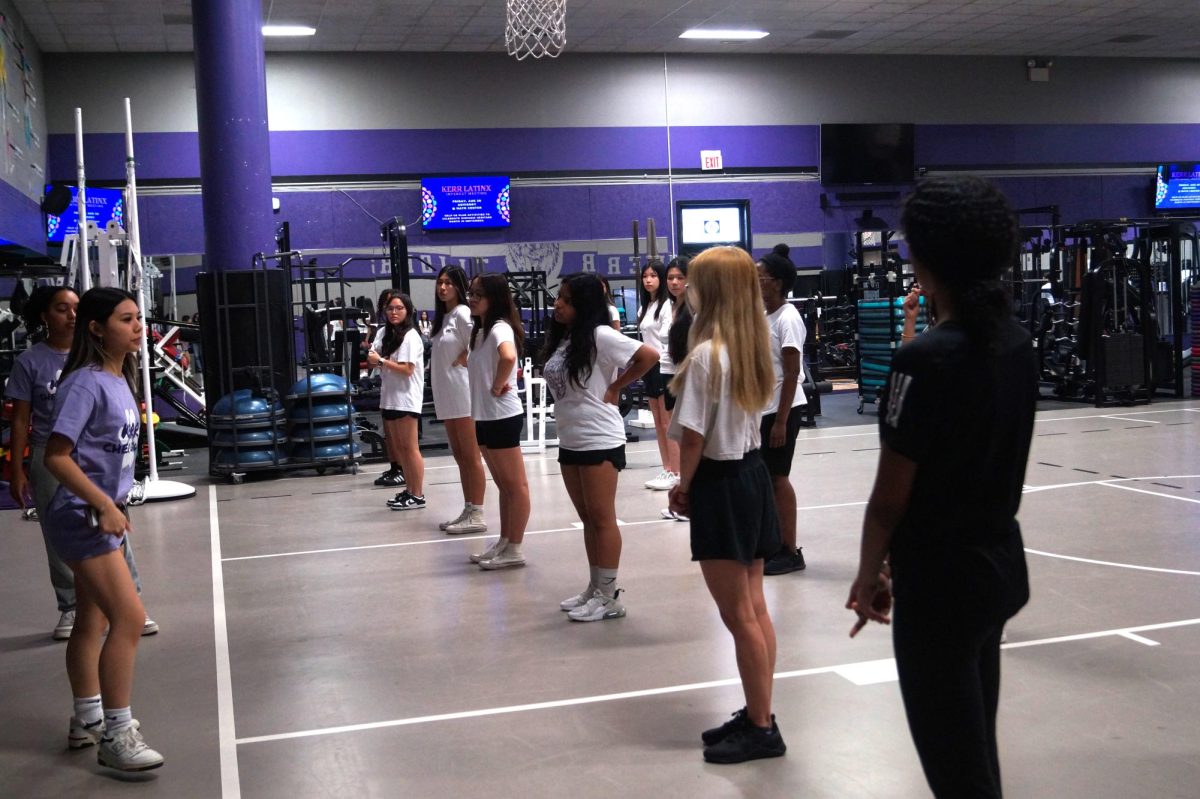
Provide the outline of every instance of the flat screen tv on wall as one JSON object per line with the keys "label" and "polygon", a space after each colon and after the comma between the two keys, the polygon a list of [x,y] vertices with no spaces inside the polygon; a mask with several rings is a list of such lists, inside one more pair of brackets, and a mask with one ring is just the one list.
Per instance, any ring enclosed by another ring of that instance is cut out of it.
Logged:
{"label": "flat screen tv on wall", "polygon": [[510,181],[508,177],[488,176],[487,177],[425,178],[421,180],[422,228],[428,231],[499,228],[509,227],[511,223],[510,204]]}
{"label": "flat screen tv on wall", "polygon": [[1192,211],[1200,209],[1200,163],[1186,163],[1184,164],[1164,164],[1157,167],[1155,202],[1156,211],[1168,212],[1178,210],[1187,210]]}
{"label": "flat screen tv on wall", "polygon": [[[87,187],[86,191],[87,211],[87,219],[94,222],[102,231],[113,219],[124,228],[124,202],[122,189]],[[77,186],[69,185],[71,200],[66,210],[59,214],[46,214],[47,241],[52,244],[62,244],[65,236],[78,233],[78,205]],[[53,187],[48,185],[45,192],[49,193]]]}
{"label": "flat screen tv on wall", "polygon": [[676,228],[678,232],[678,254],[690,257],[709,247],[719,245],[734,245],[750,251],[751,243],[749,200],[731,200],[727,201],[676,201]]}
{"label": "flat screen tv on wall", "polygon": [[820,130],[820,173],[822,185],[840,185],[901,184],[910,183],[914,180],[915,164],[914,124],[822,124]]}

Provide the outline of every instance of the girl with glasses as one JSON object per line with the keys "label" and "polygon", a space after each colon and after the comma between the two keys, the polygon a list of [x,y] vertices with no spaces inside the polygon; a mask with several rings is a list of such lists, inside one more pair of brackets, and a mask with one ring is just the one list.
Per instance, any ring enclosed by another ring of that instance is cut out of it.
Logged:
{"label": "girl with glasses", "polygon": [[381,371],[380,405],[389,457],[400,466],[407,487],[386,503],[394,511],[423,509],[426,505],[423,489],[424,464],[419,447],[419,425],[424,397],[424,345],[415,325],[414,305],[408,295],[389,289],[381,299],[384,321],[368,354],[368,363]]}

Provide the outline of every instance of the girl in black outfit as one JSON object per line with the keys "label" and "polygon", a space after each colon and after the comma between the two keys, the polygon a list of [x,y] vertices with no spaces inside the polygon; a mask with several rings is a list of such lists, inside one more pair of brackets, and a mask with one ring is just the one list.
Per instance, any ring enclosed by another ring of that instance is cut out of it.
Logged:
{"label": "girl in black outfit", "polygon": [[888,623],[892,599],[887,570],[890,564],[895,600],[894,649],[908,722],[927,780],[937,797],[999,798],[1002,794],[995,732],[999,687],[1002,626],[1029,600],[1029,585],[1017,516],[1033,427],[1038,374],[1031,338],[1012,318],[1000,277],[1013,261],[1017,240],[1016,222],[1003,195],[981,179],[956,177],[923,180],[905,203],[902,222],[918,281],[938,312],[937,325],[897,351],[880,406],[881,455],[876,480],[865,516],[859,570],[846,605],[860,617],[852,635],[869,620]]}

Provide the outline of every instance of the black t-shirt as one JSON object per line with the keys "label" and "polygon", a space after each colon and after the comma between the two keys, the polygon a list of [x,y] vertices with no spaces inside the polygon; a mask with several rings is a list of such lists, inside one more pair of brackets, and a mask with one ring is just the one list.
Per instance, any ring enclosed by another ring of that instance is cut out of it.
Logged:
{"label": "black t-shirt", "polygon": [[1028,579],[1017,517],[1032,434],[1038,389],[1038,368],[1030,336],[1014,320],[1003,323],[994,353],[970,341],[964,329],[950,321],[931,329],[897,351],[880,403],[880,433],[889,448],[918,464],[909,506],[893,535],[890,552],[898,610],[907,604],[945,615],[1012,615],[1028,600]]}

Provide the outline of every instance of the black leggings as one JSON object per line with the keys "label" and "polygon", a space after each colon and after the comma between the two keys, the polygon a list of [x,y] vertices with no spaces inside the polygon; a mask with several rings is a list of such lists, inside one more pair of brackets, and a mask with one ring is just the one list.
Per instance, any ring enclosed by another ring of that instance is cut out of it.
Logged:
{"label": "black leggings", "polygon": [[996,739],[996,719],[1000,681],[1000,638],[1004,623],[999,617],[988,621],[932,618],[911,607],[905,612],[898,602],[893,622],[893,638],[901,691],[908,723],[927,780],[937,799],[999,799],[1002,795]]}

